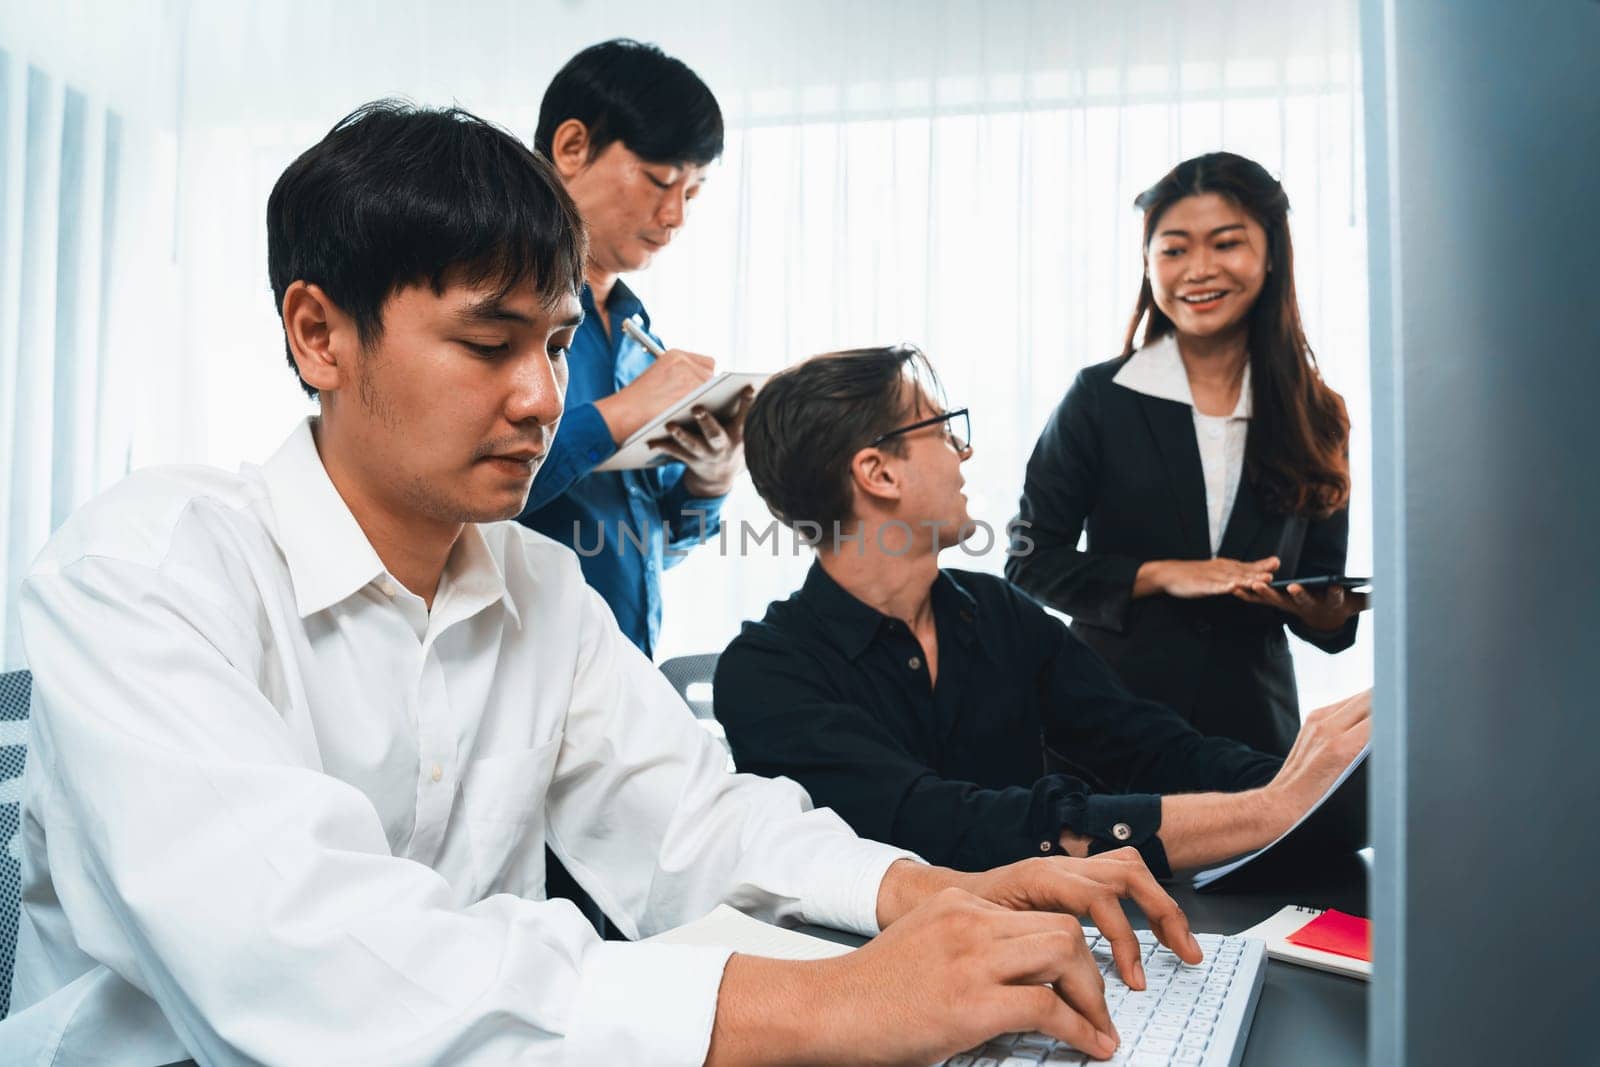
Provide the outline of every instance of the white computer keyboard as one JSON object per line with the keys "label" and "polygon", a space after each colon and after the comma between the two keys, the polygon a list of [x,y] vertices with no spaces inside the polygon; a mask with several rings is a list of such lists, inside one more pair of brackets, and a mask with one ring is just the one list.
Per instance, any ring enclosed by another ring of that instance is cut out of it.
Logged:
{"label": "white computer keyboard", "polygon": [[946,1061],[942,1067],[1032,1067],[1036,1065],[1104,1063],[1129,1067],[1168,1067],[1174,1065],[1209,1067],[1235,1067],[1240,1061],[1265,973],[1265,945],[1259,940],[1196,934],[1206,958],[1198,966],[1189,966],[1156,942],[1150,931],[1137,931],[1142,947],[1148,989],[1136,992],[1123,984],[1115,969],[1109,944],[1092,928],[1084,928],[1090,947],[1105,977],[1107,1003],[1121,1039],[1119,1051],[1108,1061],[1095,1061],[1073,1047],[1038,1033],[1004,1035]]}

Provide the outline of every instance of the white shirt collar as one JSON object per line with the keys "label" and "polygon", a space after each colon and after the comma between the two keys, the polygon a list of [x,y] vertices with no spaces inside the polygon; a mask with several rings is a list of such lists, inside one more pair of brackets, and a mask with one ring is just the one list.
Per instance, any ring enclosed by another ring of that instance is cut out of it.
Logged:
{"label": "white shirt collar", "polygon": [[[1178,402],[1194,408],[1194,398],[1174,334],[1168,334],[1135,351],[1112,379],[1115,383],[1145,395]],[[1249,419],[1252,413],[1251,370],[1248,361],[1244,369],[1239,399],[1229,418]]]}
{"label": "white shirt collar", "polygon": [[[297,609],[301,619],[331,607],[387,574],[386,568],[326,472],[314,442],[310,417],[302,421],[261,469],[272,502],[278,542],[284,554],[293,585]],[[436,605],[452,599],[482,605],[500,599],[520,627],[520,614],[507,588],[503,571],[476,524],[467,524],[453,547],[442,576]]]}

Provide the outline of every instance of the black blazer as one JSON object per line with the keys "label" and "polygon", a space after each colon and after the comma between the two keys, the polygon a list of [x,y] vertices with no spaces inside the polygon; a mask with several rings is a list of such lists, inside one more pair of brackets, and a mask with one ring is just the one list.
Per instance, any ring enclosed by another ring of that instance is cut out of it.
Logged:
{"label": "black blazer", "polygon": [[[1206,559],[1211,557],[1203,475],[1191,408],[1183,403],[1148,396],[1112,382],[1125,356],[1082,370],[1042,433],[1028,464],[1016,534],[1006,566],[1007,577],[1040,600],[1072,617],[1074,632],[1109,662],[1137,695],[1171,705],[1202,733],[1232,737],[1267,753],[1286,754],[1299,728],[1298,696],[1284,627],[1329,652],[1342,651],[1355,641],[1356,616],[1335,632],[1310,631],[1288,614],[1226,596],[1186,600],[1159,595],[1133,600],[1133,583],[1140,564],[1155,559]],[[1246,479],[1241,480],[1217,555],[1242,560],[1279,556],[1279,578],[1344,572],[1349,514],[1344,509],[1321,521],[1269,513]],[[1085,525],[1088,550],[1077,549]]]}

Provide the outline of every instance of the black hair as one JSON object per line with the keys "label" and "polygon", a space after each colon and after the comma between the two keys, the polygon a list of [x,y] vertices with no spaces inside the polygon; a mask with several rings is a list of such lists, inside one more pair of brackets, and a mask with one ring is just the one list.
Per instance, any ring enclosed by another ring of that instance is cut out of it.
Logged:
{"label": "black hair", "polygon": [[[744,435],[745,458],[753,484],[772,514],[791,528],[803,522],[827,532],[835,522],[842,528],[853,516],[850,464],[856,453],[912,417],[924,396],[938,403],[943,394],[938,378],[924,353],[913,345],[900,345],[835,352],[813,357],[773,375],[758,393],[747,416]],[[877,447],[897,455],[904,455],[905,438],[894,436]]]}
{"label": "black hair", "polygon": [[[382,307],[389,297],[405,286],[426,283],[440,293],[448,282],[499,283],[502,295],[531,279],[547,307],[582,288],[586,247],[581,218],[549,162],[528,149],[515,136],[461,108],[425,109],[395,100],[379,100],[352,111],[282,173],[269,196],[267,211],[269,277],[280,318],[286,289],[297,279],[319,286],[338,307],[354,319],[363,347],[382,337]],[[315,398],[316,390],[301,378],[302,389]]]}
{"label": "black hair", "polygon": [[538,150],[549,156],[555,130],[568,119],[580,120],[588,130],[590,159],[617,140],[648,163],[707,165],[721,156],[724,145],[723,115],[712,92],[690,67],[651,44],[620,37],[593,45],[573,56],[553,78],[543,97],[533,143]]}

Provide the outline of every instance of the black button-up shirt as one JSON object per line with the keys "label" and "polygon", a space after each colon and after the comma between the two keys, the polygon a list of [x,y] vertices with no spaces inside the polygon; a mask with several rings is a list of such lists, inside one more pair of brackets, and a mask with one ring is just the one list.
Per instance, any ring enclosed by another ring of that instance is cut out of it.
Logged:
{"label": "black button-up shirt", "polygon": [[1168,707],[1132,697],[1098,657],[1029,597],[994,575],[942,570],[931,592],[938,644],[937,684],[931,684],[922,648],[906,626],[857,600],[814,564],[800,592],[771,605],[762,622],[749,622],[719,659],[713,701],[740,770],[798,780],[818,805],[833,808],[861,835],[915,851],[932,863],[979,871],[1030,856],[1059,854],[1063,829],[1090,837],[1092,852],[1133,844],[1158,876],[1171,874],[1158,838],[1161,793],[1244,789],[1268,782],[1282,762],[1233,741],[1202,736]]}

